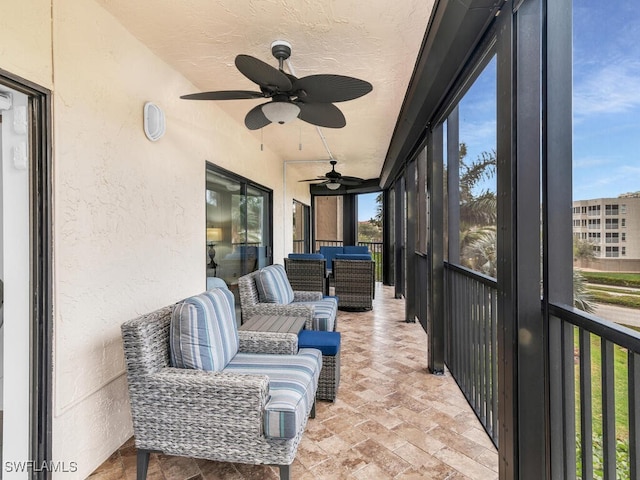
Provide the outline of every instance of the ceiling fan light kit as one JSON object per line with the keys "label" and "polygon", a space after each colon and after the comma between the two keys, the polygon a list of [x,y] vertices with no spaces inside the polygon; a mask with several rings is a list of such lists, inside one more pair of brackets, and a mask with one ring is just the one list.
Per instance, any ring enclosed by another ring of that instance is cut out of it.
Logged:
{"label": "ceiling fan light kit", "polygon": [[372,90],[372,85],[368,82],[355,78],[341,75],[319,74],[299,78],[284,72],[284,62],[291,54],[291,43],[279,40],[271,43],[271,53],[278,61],[278,69],[252,56],[241,54],[236,56],[235,64],[240,73],[259,86],[261,92],[239,90],[206,92],[184,95],[179,98],[193,100],[231,100],[264,98],[270,101],[253,107],[245,117],[245,124],[249,130],[256,130],[273,123],[284,124],[296,118],[317,126],[332,128],[343,128],[346,124],[345,116],[333,103],[352,100],[367,94]]}
{"label": "ceiling fan light kit", "polygon": [[337,190],[341,187],[340,183],[334,182],[328,182],[330,183],[326,183],[326,188],[330,190]]}
{"label": "ceiling fan light kit", "polygon": [[296,105],[287,101],[272,101],[272,102],[262,105],[262,112],[266,118],[273,123],[284,124],[297,118],[300,111],[300,108]]}

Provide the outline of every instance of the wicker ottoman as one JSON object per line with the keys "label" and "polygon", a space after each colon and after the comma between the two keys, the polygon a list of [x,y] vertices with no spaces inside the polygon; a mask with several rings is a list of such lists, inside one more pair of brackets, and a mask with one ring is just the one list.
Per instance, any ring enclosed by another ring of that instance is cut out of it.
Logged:
{"label": "wicker ottoman", "polygon": [[341,337],[339,332],[320,331],[312,330],[302,330],[298,336],[298,348],[316,348],[322,352],[322,365],[316,397],[317,400],[325,400],[334,401],[336,396],[340,380],[340,349]]}

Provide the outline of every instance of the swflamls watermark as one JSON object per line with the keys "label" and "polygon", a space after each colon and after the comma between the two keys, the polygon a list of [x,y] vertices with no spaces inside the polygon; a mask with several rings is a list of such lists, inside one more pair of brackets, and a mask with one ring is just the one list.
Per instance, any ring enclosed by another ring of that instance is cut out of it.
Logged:
{"label": "swflamls watermark", "polygon": [[77,462],[73,461],[43,461],[41,462],[30,460],[24,461],[6,461],[3,466],[6,473],[12,473],[35,472],[33,473],[44,472],[71,473],[77,472],[78,466]]}

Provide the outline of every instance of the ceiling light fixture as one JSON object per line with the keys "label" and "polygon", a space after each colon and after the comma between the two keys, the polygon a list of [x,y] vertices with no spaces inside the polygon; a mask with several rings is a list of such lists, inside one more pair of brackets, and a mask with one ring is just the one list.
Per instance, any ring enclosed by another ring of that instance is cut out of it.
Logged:
{"label": "ceiling light fixture", "polygon": [[274,123],[283,124],[295,119],[298,115],[300,111],[299,107],[293,103],[286,101],[272,101],[262,106],[262,112],[268,120]]}
{"label": "ceiling light fixture", "polygon": [[332,190],[336,190],[340,188],[340,183],[336,182],[330,182],[325,184],[328,189]]}

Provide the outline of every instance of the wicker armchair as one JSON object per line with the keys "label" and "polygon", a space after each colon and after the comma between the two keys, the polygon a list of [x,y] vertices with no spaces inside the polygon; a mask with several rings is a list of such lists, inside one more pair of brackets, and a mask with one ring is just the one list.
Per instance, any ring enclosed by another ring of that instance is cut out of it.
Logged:
{"label": "wicker armchair", "polygon": [[375,287],[375,263],[371,260],[353,260],[337,258],[333,260],[333,274],[335,285],[335,294],[338,298],[338,308],[355,309],[372,309],[372,301],[374,297]]}
{"label": "wicker armchair", "polygon": [[311,330],[326,330],[333,331],[337,330],[337,304],[335,298],[323,298],[322,292],[298,291],[293,291],[294,298],[292,302],[284,304],[280,303],[266,303],[261,301],[256,283],[261,271],[254,271],[238,279],[238,284],[240,299],[242,318],[243,323],[255,316],[264,315],[306,317],[305,328]]}
{"label": "wicker armchair", "polygon": [[[305,402],[293,432],[289,432],[289,438],[268,437],[264,430],[269,419],[265,411],[273,391],[270,385],[270,373],[264,373],[263,364],[272,369],[290,370],[292,363],[304,361],[307,368],[312,365],[318,377],[321,366],[313,350],[298,350],[297,335],[291,334],[238,331],[239,347],[236,355],[222,371],[210,371],[171,367],[170,334],[172,316],[178,305],[172,305],[124,323],[122,329],[131,407],[136,446],[138,450],[137,479],[142,480],[146,478],[150,452],[228,462],[279,465],[281,480],[289,479],[290,469],[309,416],[315,417],[315,403]],[[239,357],[246,358],[258,358],[255,365],[243,371],[245,364],[231,365]],[[270,355],[251,355],[254,353],[265,353]],[[315,393],[315,388],[312,381],[310,387]]]}
{"label": "wicker armchair", "polygon": [[326,259],[318,259],[294,258],[284,258],[284,264],[288,279],[294,291],[303,291],[320,292],[324,295],[327,295]]}

